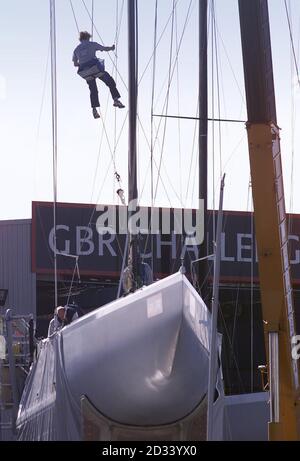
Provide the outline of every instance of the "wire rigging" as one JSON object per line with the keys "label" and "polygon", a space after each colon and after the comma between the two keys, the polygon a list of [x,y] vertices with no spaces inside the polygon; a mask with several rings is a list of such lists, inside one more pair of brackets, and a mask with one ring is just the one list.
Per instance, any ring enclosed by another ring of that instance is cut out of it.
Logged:
{"label": "wire rigging", "polygon": [[72,0],[69,0],[69,2],[73,15],[73,16],[75,23],[78,33],[79,35],[80,31],[79,26],[77,21],[75,11],[73,5]]}
{"label": "wire rigging", "polygon": [[[101,113],[102,131],[98,153],[96,168],[94,175],[92,189],[92,193],[91,200],[93,196],[99,164],[101,152],[101,148],[104,136],[105,136],[110,151],[111,159],[107,170],[107,174],[112,164],[113,165],[114,177],[118,185],[118,190],[117,192],[123,204],[125,204],[125,200],[123,194],[121,194],[122,188],[122,184],[121,177],[117,170],[115,158],[116,149],[127,118],[125,118],[118,139],[116,135],[116,122],[115,120],[114,141],[114,148],[112,149],[103,118]],[[94,28],[100,37],[95,26],[94,15],[94,0],[92,0],[91,13],[89,11],[84,0],[81,0],[91,20],[91,32],[93,37]],[[79,268],[78,266],[79,256],[75,263],[68,295],[68,299],[69,301],[73,288],[73,286],[76,270],[79,274]],[[118,2],[117,4],[115,41],[117,46],[120,28],[120,24],[118,21]],[[72,1],[70,0],[70,4],[77,29],[79,33],[78,23]],[[97,204],[93,209],[90,216],[88,226],[90,229],[94,215],[97,209]],[[116,64],[113,62],[114,67],[116,71],[119,75],[117,68],[117,55],[115,52]],[[124,0],[123,0],[122,5],[121,16],[120,23],[122,19]],[[120,251],[122,252],[118,239],[117,240]],[[107,176],[106,174],[103,182],[103,186]],[[100,195],[103,188],[101,187],[99,195]],[[86,235],[87,237],[87,230]]]}
{"label": "wire rigging", "polygon": [[[92,18],[91,14],[88,8],[87,8],[85,0],[82,0],[82,2],[87,13],[90,19],[93,23],[93,28],[96,32],[102,43],[103,44],[104,42],[97,28],[96,29],[95,23]],[[118,74],[126,90],[128,90],[128,88],[121,74],[119,72],[117,68],[116,71]],[[115,68],[115,65],[113,60],[110,54],[108,54],[108,56],[112,63]]]}
{"label": "wire rigging", "polygon": [[56,227],[56,215],[57,193],[57,80],[56,57],[56,27],[55,4],[54,0],[50,0],[50,27],[51,49],[51,82],[52,116],[52,147],[53,161],[52,159],[53,167],[53,218],[54,236],[53,240],[54,246],[54,270],[55,292],[55,306],[58,306],[58,295],[57,272],[57,250]]}
{"label": "wire rigging", "polygon": [[[171,71],[169,75],[169,80],[168,89],[163,108],[163,112],[165,112],[165,109],[168,104],[169,92],[171,83],[175,69],[176,64],[183,39],[184,34],[190,17],[192,2],[192,0],[191,0],[189,4],[187,14],[185,20],[181,37],[179,43],[179,47],[176,54],[175,58],[175,62]],[[158,190],[158,185],[160,178],[161,180],[160,175],[162,160],[163,152],[163,144],[162,146],[162,150],[160,155],[159,168],[158,175],[156,183],[154,196],[154,200],[156,200],[156,198]],[[160,129],[160,126],[162,122],[161,118],[157,131],[157,137],[156,135],[154,146],[158,138],[158,133]],[[174,7],[172,11],[173,17],[174,15],[174,11],[176,4],[174,3],[173,5]],[[164,131],[165,133],[165,129],[164,127]]]}
{"label": "wire rigging", "polygon": [[290,18],[289,12],[288,11],[287,2],[288,1],[284,0],[286,15],[288,23],[289,32],[292,50],[294,61],[297,77],[297,81],[300,88],[300,78],[298,64],[295,51],[293,36]]}
{"label": "wire rigging", "polygon": [[91,37],[93,41],[94,29],[94,0],[92,0],[92,5],[91,12],[92,10],[91,17],[92,15],[91,20]]}

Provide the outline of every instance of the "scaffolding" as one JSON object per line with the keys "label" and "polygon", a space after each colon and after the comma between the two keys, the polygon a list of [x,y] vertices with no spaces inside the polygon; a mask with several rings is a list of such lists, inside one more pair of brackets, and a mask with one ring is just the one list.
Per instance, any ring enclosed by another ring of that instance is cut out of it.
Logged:
{"label": "scaffolding", "polygon": [[8,309],[5,314],[0,315],[0,441],[16,440],[16,421],[19,404],[27,375],[33,360],[35,347],[34,340],[34,326],[33,315],[13,315],[11,309]]}

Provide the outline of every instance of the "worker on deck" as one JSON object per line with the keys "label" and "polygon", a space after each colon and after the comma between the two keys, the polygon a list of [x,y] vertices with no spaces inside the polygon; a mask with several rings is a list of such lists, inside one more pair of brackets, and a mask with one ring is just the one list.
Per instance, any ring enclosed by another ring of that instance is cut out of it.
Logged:
{"label": "worker on deck", "polygon": [[79,37],[80,45],[77,46],[73,54],[73,62],[75,67],[78,67],[78,74],[86,80],[90,90],[90,99],[94,118],[99,118],[100,116],[96,107],[100,107],[96,79],[97,77],[104,82],[109,88],[114,101],[113,105],[119,108],[123,108],[125,107],[120,100],[120,95],[116,87],[116,83],[109,73],[104,70],[104,61],[97,59],[96,54],[97,51],[112,51],[115,49],[115,45],[110,46],[104,46],[96,42],[90,41],[91,35],[86,31],[81,32]]}
{"label": "worker on deck", "polygon": [[54,333],[62,328],[66,325],[70,324],[73,321],[78,318],[78,313],[77,313],[75,308],[68,306],[58,306],[55,310],[53,319],[50,321],[48,329],[48,337],[49,337]]}

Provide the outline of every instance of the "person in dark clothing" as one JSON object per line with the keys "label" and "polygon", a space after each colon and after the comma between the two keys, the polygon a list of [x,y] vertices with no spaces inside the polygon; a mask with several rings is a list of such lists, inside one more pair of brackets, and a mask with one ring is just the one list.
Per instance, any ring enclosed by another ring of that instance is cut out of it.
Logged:
{"label": "person in dark clothing", "polygon": [[97,59],[96,54],[97,51],[112,51],[115,49],[115,45],[110,46],[104,46],[96,42],[90,41],[91,35],[86,31],[80,33],[79,39],[80,43],[75,49],[73,53],[73,62],[75,67],[78,67],[78,74],[86,79],[90,92],[90,100],[94,118],[99,118],[100,116],[97,110],[100,106],[97,87],[96,78],[98,78],[104,82],[109,88],[114,102],[114,107],[123,108],[125,107],[120,100],[120,93],[116,87],[116,83],[109,73],[105,71],[103,61]]}

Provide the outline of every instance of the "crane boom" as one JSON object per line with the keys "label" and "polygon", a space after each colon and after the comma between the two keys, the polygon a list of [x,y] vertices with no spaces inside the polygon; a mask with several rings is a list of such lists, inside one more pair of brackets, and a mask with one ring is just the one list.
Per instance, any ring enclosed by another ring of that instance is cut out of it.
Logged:
{"label": "crane boom", "polygon": [[257,244],[262,309],[267,350],[270,392],[270,407],[269,440],[300,440],[299,387],[299,366],[297,361],[292,358],[292,337],[296,335],[292,286],[290,272],[287,225],[284,194],[279,131],[277,124],[268,10],[267,0],[239,0],[239,10],[248,119],[247,128],[254,210],[255,229]]}

